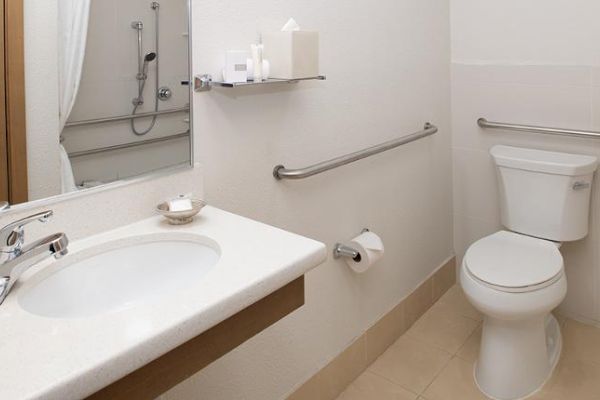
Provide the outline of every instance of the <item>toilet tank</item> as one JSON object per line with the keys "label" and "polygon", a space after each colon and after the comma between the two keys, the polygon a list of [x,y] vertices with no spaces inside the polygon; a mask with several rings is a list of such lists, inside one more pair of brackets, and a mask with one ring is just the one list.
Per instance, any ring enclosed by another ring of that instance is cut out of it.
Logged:
{"label": "toilet tank", "polygon": [[502,222],[505,227],[515,232],[559,242],[580,240],[588,234],[590,199],[593,176],[598,164],[597,158],[592,156],[545,151],[505,146],[496,146],[491,149],[491,154],[496,164],[499,178]]}

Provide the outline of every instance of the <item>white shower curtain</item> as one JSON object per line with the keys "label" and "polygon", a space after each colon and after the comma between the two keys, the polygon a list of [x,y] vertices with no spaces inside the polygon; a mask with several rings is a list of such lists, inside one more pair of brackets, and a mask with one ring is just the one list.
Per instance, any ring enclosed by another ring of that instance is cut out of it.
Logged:
{"label": "white shower curtain", "polygon": [[[58,36],[59,88],[59,104],[60,122],[59,133],[63,130],[75,103],[80,84],[85,54],[90,8],[90,0],[58,0]],[[61,143],[60,147],[61,157],[61,169],[62,191],[64,193],[77,190],[70,161],[64,148]]]}

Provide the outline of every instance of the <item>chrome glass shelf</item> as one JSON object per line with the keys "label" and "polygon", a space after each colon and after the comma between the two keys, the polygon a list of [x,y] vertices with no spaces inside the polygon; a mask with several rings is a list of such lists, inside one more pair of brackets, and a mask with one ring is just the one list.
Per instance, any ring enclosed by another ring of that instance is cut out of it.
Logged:
{"label": "chrome glass shelf", "polygon": [[326,76],[322,75],[312,77],[293,79],[280,79],[272,78],[259,82],[252,81],[235,83],[230,83],[219,81],[213,81],[211,75],[201,75],[194,78],[194,90],[197,92],[207,91],[214,87],[233,88],[264,85],[297,83],[301,81],[318,80],[326,80]]}

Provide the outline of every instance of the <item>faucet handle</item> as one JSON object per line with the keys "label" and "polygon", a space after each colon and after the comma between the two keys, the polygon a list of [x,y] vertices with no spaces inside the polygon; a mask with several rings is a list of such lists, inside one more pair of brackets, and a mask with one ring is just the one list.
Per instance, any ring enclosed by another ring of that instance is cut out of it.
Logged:
{"label": "faucet handle", "polygon": [[36,221],[44,223],[48,221],[52,217],[53,213],[52,209],[47,211],[41,212],[24,218],[13,222],[0,229],[0,252],[11,252],[21,247],[24,241],[24,227],[29,224]]}

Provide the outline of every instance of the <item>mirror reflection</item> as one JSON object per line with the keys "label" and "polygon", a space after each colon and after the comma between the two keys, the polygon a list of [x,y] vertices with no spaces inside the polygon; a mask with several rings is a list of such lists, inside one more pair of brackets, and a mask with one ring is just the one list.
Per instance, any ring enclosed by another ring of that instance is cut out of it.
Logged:
{"label": "mirror reflection", "polygon": [[[57,81],[58,129],[54,138],[49,139],[50,132],[27,127],[26,132],[26,145],[22,150],[29,183],[26,196],[11,196],[11,177],[7,172],[0,187],[0,201],[8,200],[13,204],[66,193],[71,193],[175,166],[189,166],[191,161],[190,128],[189,9],[188,0],[163,0],[159,1],[137,0],[57,0],[57,42],[58,62]],[[25,70],[35,61],[31,54],[37,39],[32,36],[25,41]],[[30,93],[30,75],[24,73],[26,92]],[[8,126],[5,141],[12,134]],[[4,155],[5,163],[10,163],[10,156]],[[34,112],[31,107],[24,107],[27,113]]]}

